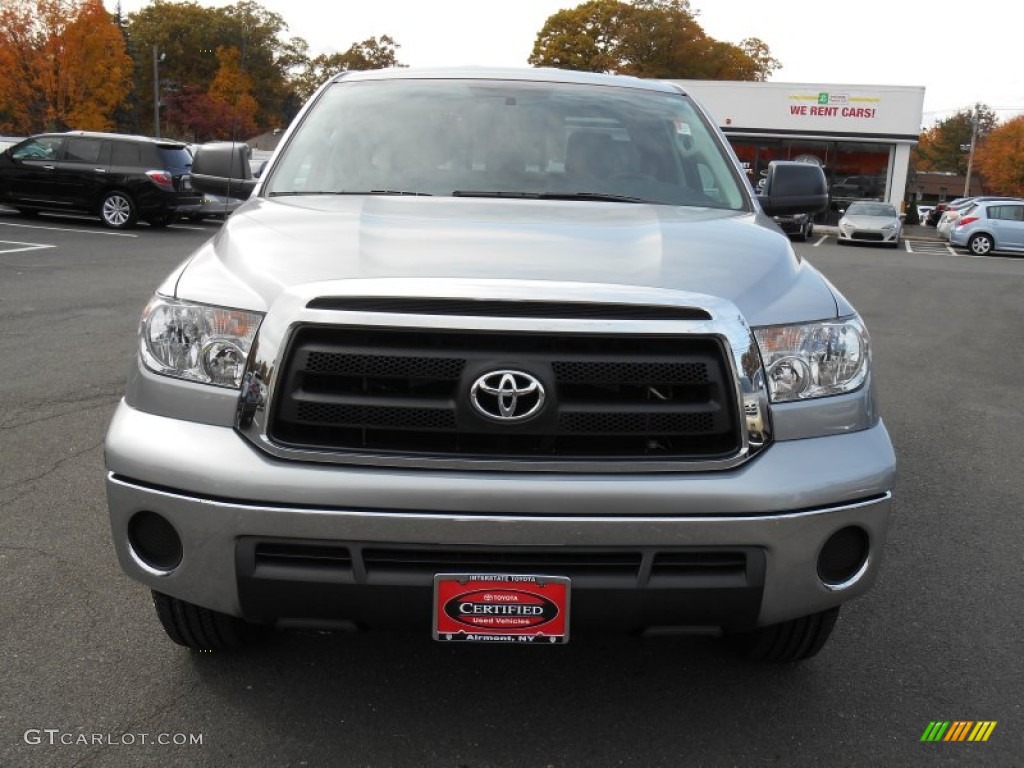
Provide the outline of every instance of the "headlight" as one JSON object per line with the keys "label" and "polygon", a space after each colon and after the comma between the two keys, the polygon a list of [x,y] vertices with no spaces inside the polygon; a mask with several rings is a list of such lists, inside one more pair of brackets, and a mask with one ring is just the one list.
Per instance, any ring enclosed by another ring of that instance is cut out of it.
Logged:
{"label": "headlight", "polygon": [[777,326],[753,329],[765,367],[772,402],[782,402],[808,399],[850,392],[861,386],[868,374],[870,362],[869,334],[858,316],[842,320],[789,326]]}
{"label": "headlight", "polygon": [[884,231],[889,230],[895,230],[898,225],[895,223],[890,223],[882,227],[883,232]]}
{"label": "headlight", "polygon": [[261,314],[185,302],[156,295],[144,310],[140,327],[140,354],[146,366],[156,373],[202,383],[225,387],[239,387],[251,347],[262,319]]}

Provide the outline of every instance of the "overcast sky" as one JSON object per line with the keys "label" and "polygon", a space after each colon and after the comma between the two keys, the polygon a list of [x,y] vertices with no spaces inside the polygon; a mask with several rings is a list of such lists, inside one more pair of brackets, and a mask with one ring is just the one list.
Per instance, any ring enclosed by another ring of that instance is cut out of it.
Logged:
{"label": "overcast sky", "polygon": [[[939,2],[917,3],[894,0],[859,0],[855,3],[826,3],[792,0],[690,0],[706,33],[719,40],[736,43],[747,37],[760,37],[784,66],[772,76],[771,81],[825,84],[925,86],[923,126],[977,102],[988,104],[1002,120],[1024,111],[1024,67],[1019,66],[1021,38],[1018,24],[998,22],[997,14],[974,12],[970,3]],[[411,66],[476,65],[526,66],[536,36],[550,14],[582,3],[571,0],[262,0],[262,6],[283,16],[292,35],[307,39],[312,55],[346,50],[352,43],[388,34],[400,45],[398,60]],[[126,14],[148,5],[147,0],[120,0]],[[200,0],[200,5],[219,6],[234,4],[232,0]],[[117,0],[104,0],[108,9],[114,9]]]}

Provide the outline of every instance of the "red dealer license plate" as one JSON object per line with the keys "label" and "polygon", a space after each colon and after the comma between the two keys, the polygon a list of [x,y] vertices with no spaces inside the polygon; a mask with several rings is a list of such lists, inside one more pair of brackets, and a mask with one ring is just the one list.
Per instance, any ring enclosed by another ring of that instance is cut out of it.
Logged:
{"label": "red dealer license plate", "polygon": [[434,617],[433,636],[435,640],[550,644],[567,643],[569,638],[569,609],[570,581],[567,577],[549,576],[482,574],[437,574],[434,578]]}

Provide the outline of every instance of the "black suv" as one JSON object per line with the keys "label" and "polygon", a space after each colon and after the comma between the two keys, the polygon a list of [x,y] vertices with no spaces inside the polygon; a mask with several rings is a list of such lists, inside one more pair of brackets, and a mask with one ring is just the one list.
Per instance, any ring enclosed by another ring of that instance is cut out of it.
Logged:
{"label": "black suv", "polygon": [[191,187],[191,156],[185,145],[174,141],[127,135],[75,131],[32,136],[0,153],[0,202],[13,207],[25,215],[33,215],[42,210],[86,212],[99,215],[108,227],[119,229],[131,228],[140,218],[153,226],[166,226],[178,216],[199,209],[202,198]]}

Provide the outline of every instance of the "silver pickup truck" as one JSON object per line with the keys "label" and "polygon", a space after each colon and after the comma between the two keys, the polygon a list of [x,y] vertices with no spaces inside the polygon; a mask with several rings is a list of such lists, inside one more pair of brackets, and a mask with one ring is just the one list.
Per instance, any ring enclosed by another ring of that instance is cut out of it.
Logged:
{"label": "silver pickup truck", "polygon": [[106,440],[107,489],[114,544],[123,570],[153,591],[157,615],[171,640],[194,649],[226,649],[249,643],[273,626],[410,627],[440,641],[558,645],[577,632],[672,632],[722,635],[751,657],[791,662],[816,655],[833,630],[841,603],[866,592],[877,575],[888,524],[895,460],[873,396],[869,336],[855,309],[794,248],[769,217],[818,210],[827,205],[825,178],[816,164],[775,162],[756,196],[725,139],[699,104],[677,84],[554,70],[397,70],[341,74],[323,86],[299,114],[258,181],[232,145],[200,149],[192,172],[197,189],[249,200],[157,289],[141,317],[137,358]]}

